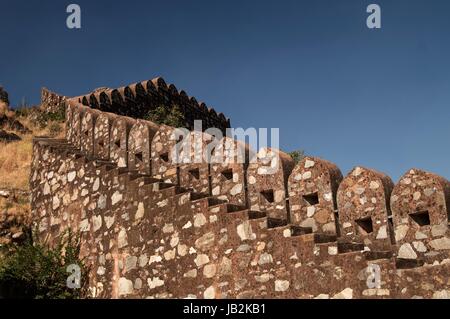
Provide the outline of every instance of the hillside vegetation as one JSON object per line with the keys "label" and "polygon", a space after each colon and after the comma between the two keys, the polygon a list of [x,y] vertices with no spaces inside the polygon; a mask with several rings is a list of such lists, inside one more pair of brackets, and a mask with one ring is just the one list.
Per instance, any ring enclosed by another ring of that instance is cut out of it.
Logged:
{"label": "hillside vegetation", "polygon": [[0,248],[13,242],[22,242],[28,237],[31,220],[30,211],[29,186],[29,179],[32,155],[32,142],[33,136],[41,136],[62,137],[64,133],[64,127],[63,118],[45,114],[36,107],[24,108],[16,110],[11,109],[5,102],[0,101],[0,222]]}

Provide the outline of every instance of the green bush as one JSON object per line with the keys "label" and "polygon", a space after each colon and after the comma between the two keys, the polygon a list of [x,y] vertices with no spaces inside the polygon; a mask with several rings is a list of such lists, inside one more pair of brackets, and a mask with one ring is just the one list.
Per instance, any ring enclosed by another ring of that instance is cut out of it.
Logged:
{"label": "green bush", "polygon": [[57,111],[53,112],[49,112],[41,111],[37,114],[36,121],[38,125],[42,128],[45,128],[51,122],[56,122],[61,123],[65,121],[65,103],[61,103],[58,108]]}
{"label": "green bush", "polygon": [[[0,298],[22,298],[45,299],[74,299],[86,297],[88,281],[87,276],[88,271],[82,260],[79,259],[80,243],[79,238],[72,235],[73,234],[69,232],[61,236],[61,238],[52,249],[46,244],[33,244],[30,240],[23,244],[12,246],[0,262]],[[72,289],[68,287],[67,282],[68,278],[71,274],[67,270],[68,265],[77,265],[81,269],[80,285],[81,289]]]}
{"label": "green bush", "polygon": [[144,118],[157,124],[162,124],[170,126],[177,128],[182,128],[186,126],[186,122],[184,114],[181,111],[178,105],[173,105],[172,107],[168,107],[164,105],[161,105],[156,108],[148,112],[148,113]]}
{"label": "green bush", "polygon": [[294,160],[295,164],[298,164],[305,156],[305,152],[302,150],[296,150],[288,153],[292,158]]}

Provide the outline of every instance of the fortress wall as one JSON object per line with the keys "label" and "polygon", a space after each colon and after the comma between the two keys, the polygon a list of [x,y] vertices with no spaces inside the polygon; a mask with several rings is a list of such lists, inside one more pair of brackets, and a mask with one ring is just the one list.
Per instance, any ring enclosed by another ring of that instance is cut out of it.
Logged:
{"label": "fortress wall", "polygon": [[64,111],[65,107],[64,108],[65,102],[68,98],[64,96],[62,96],[45,88],[42,88],[41,93],[41,110],[46,112],[49,113],[56,113],[62,111],[60,110]]}
{"label": "fortress wall", "polygon": [[391,198],[391,205],[394,219],[395,233],[395,239],[399,246],[399,258],[411,260],[415,260],[420,257],[438,258],[442,253],[447,251],[450,247],[450,242],[449,238],[450,208],[448,205],[449,191],[449,181],[437,175],[417,169],[412,169],[400,178],[400,180],[393,190]]}
{"label": "fortress wall", "polygon": [[134,84],[116,89],[106,89],[94,92],[81,96],[73,98],[71,100],[104,112],[112,112],[118,115],[141,119],[145,119],[148,112],[160,106],[165,106],[168,110],[177,105],[186,119],[185,126],[190,130],[194,129],[194,120],[201,120],[203,124],[203,129],[215,127],[225,133],[226,128],[230,128],[230,120],[225,117],[222,113],[218,113],[212,108],[208,108],[205,103],[199,102],[193,97],[189,97],[184,90],[179,90],[172,84],[168,84],[161,78],[155,78],[155,79]]}
{"label": "fortress wall", "polygon": [[[450,269],[448,218],[449,182],[444,178],[415,169],[408,172],[395,186],[387,175],[358,166],[344,178],[335,165],[322,159],[307,157],[295,166],[289,156],[277,150],[267,149],[259,151],[255,162],[249,163],[249,155],[242,164],[173,163],[173,149],[179,140],[172,138],[174,128],[96,110],[71,99],[67,108],[67,138],[63,140],[40,138],[34,140],[31,178],[33,219],[38,229],[37,239],[52,243],[68,229],[82,233],[82,253],[91,269],[89,274],[91,293],[96,298],[339,298],[385,298],[440,297],[449,293],[448,273]],[[129,98],[138,91],[140,101],[149,83],[122,91]],[[378,270],[382,280],[375,286],[368,285],[374,268]],[[210,144],[207,137],[200,140],[204,148]],[[164,84],[151,82],[155,89]],[[226,139],[218,143],[226,149]],[[220,154],[220,146],[212,156]],[[167,87],[167,94],[176,89]],[[229,152],[226,158],[235,156]]]}
{"label": "fortress wall", "polygon": [[356,167],[348,174],[340,184],[337,194],[337,200],[341,230],[340,228],[341,236],[351,241],[363,242],[367,249],[374,250],[390,250],[391,241],[392,227],[389,222],[389,217],[391,216],[389,203],[391,191],[393,187],[393,182],[389,177],[379,172],[361,167]]}

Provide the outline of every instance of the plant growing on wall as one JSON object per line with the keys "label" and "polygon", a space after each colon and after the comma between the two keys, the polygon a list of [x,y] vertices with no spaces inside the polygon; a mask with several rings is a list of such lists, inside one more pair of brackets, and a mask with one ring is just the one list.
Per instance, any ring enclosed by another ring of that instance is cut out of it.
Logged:
{"label": "plant growing on wall", "polygon": [[290,155],[293,160],[294,160],[295,164],[299,163],[305,156],[305,154],[304,150],[294,150],[296,151],[289,152],[288,155]]}
{"label": "plant growing on wall", "polygon": [[177,128],[181,128],[186,126],[185,124],[186,122],[184,114],[181,111],[179,105],[172,105],[172,107],[168,107],[164,105],[160,105],[154,109],[148,112],[148,113],[145,117],[145,119],[153,122],[157,124],[162,124],[170,126]]}

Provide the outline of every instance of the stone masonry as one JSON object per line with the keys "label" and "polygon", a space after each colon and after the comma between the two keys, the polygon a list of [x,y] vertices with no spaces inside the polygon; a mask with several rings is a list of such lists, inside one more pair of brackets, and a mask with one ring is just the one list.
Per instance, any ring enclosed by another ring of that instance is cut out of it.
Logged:
{"label": "stone masonry", "polygon": [[[180,91],[172,84],[167,84],[161,77],[151,80],[137,83],[117,89],[111,89],[107,88],[100,90],[98,89],[88,94],[70,99],[93,109],[97,109],[103,112],[109,112],[138,119],[144,119],[148,112],[160,106],[171,108],[177,105],[185,118],[185,125],[189,130],[194,130],[194,120],[202,121],[202,126],[204,130],[211,127],[218,128],[224,133],[226,129],[230,127],[230,120],[225,117],[223,113],[218,113],[212,108],[208,108],[205,103],[199,102],[193,97],[189,97],[185,91]],[[43,89],[43,98],[49,95],[45,94]],[[51,102],[46,105],[53,105]]]}
{"label": "stone masonry", "polygon": [[[396,185],[385,174],[363,167],[356,167],[344,178],[335,164],[319,158],[307,157],[296,165],[286,153],[270,148],[259,150],[256,154],[243,144],[244,163],[233,163],[234,153],[229,151],[237,142],[227,138],[220,141],[211,153],[212,158],[220,157],[226,161],[173,162],[173,148],[179,141],[173,128],[148,122],[138,116],[140,107],[159,95],[179,99],[180,106],[196,101],[158,78],[116,90],[106,89],[84,96],[66,100],[66,139],[34,138],[31,181],[32,211],[38,240],[46,240],[51,244],[68,229],[81,233],[81,254],[90,269],[89,278],[90,294],[95,298],[260,298],[450,298],[450,234],[449,230],[450,182],[443,178],[417,169],[409,170]],[[185,109],[193,119],[199,118],[213,126],[220,117],[195,103],[199,109],[191,113],[189,104]],[[209,135],[199,132],[190,132],[188,139],[201,135],[200,145],[207,148],[212,142]]]}
{"label": "stone masonry", "polygon": [[68,97],[58,95],[57,93],[52,92],[45,88],[42,88],[41,93],[41,104],[40,109],[43,111],[50,113],[56,113],[65,108],[65,104],[64,103],[67,98]]}

